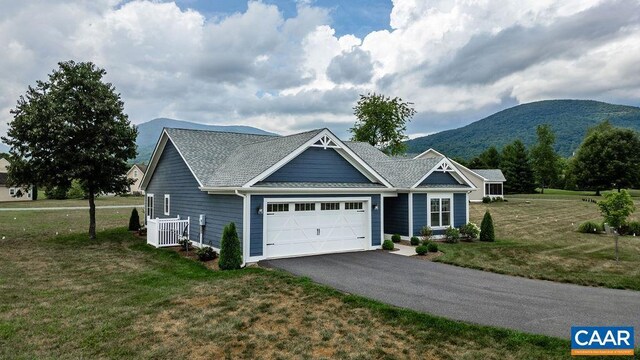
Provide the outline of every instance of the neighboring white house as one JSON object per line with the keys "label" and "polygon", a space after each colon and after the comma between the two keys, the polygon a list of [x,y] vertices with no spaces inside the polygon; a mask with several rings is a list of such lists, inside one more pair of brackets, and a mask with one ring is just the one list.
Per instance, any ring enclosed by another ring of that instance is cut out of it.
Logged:
{"label": "neighboring white house", "polygon": [[0,202],[17,201],[24,201],[33,200],[32,195],[32,187],[25,188],[20,186],[9,187],[7,184],[7,170],[9,163],[6,159],[2,158],[0,161]]}
{"label": "neighboring white house", "polygon": [[136,180],[130,187],[128,194],[144,194],[144,190],[141,189],[140,184],[141,186],[141,181],[146,171],[147,166],[143,164],[134,164],[127,173],[127,178]]}
{"label": "neighboring white house", "polygon": [[[453,164],[474,184],[477,189],[473,191],[469,194],[469,202],[481,202],[483,197],[498,197],[503,198],[504,196],[503,186],[506,179],[500,169],[470,169],[462,165],[455,161],[450,159]],[[413,159],[442,157],[444,155],[437,151],[431,148],[413,158]]]}

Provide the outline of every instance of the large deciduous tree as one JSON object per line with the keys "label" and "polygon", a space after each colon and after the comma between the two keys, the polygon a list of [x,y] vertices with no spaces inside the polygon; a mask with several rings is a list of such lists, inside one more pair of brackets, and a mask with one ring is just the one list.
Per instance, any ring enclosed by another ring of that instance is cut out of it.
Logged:
{"label": "large deciduous tree", "polygon": [[357,120],[353,128],[349,129],[353,133],[352,140],[357,141],[366,142],[381,149],[381,150],[390,155],[403,154],[406,150],[406,145],[403,141],[407,139],[404,133],[406,130],[406,123],[409,122],[416,112],[413,108],[411,103],[405,102],[399,97],[392,98],[379,94],[374,93],[361,96],[353,110]]}
{"label": "large deciduous tree", "polygon": [[532,149],[531,152],[532,167],[534,172],[535,178],[539,185],[542,193],[544,193],[544,187],[558,180],[559,164],[559,157],[554,149],[555,135],[548,124],[538,125],[536,130],[537,134],[537,142]]}
{"label": "large deciduous tree", "polygon": [[640,137],[637,132],[633,130],[614,127],[606,121],[589,130],[577,152],[572,164],[572,171],[579,188],[593,190],[599,195],[600,190],[615,188],[619,191],[623,188],[640,186]]}
{"label": "large deciduous tree", "polygon": [[501,168],[507,180],[504,185],[504,189],[506,193],[530,193],[534,192],[535,188],[533,172],[527,150],[522,141],[518,139],[504,147],[502,154]]}
{"label": "large deciduous tree", "polygon": [[78,181],[87,194],[89,205],[89,235],[93,240],[96,236],[95,196],[103,192],[125,192],[130,182],[126,176],[128,159],[135,157],[137,130],[130,123],[123,110],[124,105],[112,84],[103,82],[106,71],[89,62],[76,63],[70,61],[58,63],[59,67],[50,74],[47,81],[38,81],[34,87],[30,86],[25,94],[18,99],[16,108],[10,111],[14,117],[10,124],[7,136],[1,139],[10,146],[11,164],[9,168],[9,181],[13,184],[31,184],[48,187],[68,188],[74,179]]}

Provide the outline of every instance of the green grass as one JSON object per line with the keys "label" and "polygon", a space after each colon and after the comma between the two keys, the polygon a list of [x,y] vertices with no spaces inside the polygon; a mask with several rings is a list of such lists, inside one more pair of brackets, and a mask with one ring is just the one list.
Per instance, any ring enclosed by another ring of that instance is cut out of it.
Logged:
{"label": "green grass", "polygon": [[[479,224],[486,209],[491,212],[494,222],[497,240],[494,244],[481,242],[450,244],[442,244],[438,248],[445,253],[435,261],[511,275],[593,286],[625,289],[640,290],[640,237],[619,237],[620,261],[615,262],[613,238],[603,235],[577,233],[576,229],[580,223],[589,220],[602,221],[597,205],[592,203],[584,202],[579,198],[565,199],[550,196],[527,200],[508,196],[508,202],[487,204],[471,204],[470,220]],[[637,214],[631,218],[637,221]]]}
{"label": "green grass", "polygon": [[518,359],[569,358],[569,342],[565,340],[458,322],[391,306],[357,296],[345,294],[283,272],[254,268],[228,272],[215,272],[170,250],[156,250],[117,226],[127,223],[128,214],[111,209],[98,211],[99,240],[91,241],[77,231],[85,231],[86,211],[0,212],[0,222],[5,239],[0,241],[0,358],[297,358],[360,358],[409,359],[432,358],[457,359]]}
{"label": "green grass", "polygon": [[[40,197],[35,201],[2,202],[0,202],[0,208],[22,208],[27,207],[31,208],[40,207],[89,207],[88,200],[77,199],[55,200],[45,199],[44,197]],[[131,196],[127,197],[115,196],[101,196],[95,199],[96,206],[107,206],[130,205],[137,205],[141,206],[144,205],[144,197],[140,196]]]}
{"label": "green grass", "polygon": [[[524,198],[540,198],[563,199],[573,199],[577,197],[592,198],[597,200],[601,200],[601,196],[596,196],[594,191],[576,191],[560,189],[555,189],[549,188],[545,189],[543,194],[539,193],[533,194],[520,194],[508,195],[509,198],[523,199]],[[633,197],[640,197],[640,190],[636,189],[625,189]],[[618,191],[616,190],[606,190],[601,192],[601,194],[605,194]],[[538,188],[537,191],[541,191]]]}

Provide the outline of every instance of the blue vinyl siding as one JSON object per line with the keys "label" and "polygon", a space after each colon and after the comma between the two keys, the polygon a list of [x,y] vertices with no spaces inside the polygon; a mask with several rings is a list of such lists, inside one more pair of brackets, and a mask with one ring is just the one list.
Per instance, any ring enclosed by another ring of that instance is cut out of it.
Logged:
{"label": "blue vinyl siding", "polygon": [[466,224],[466,220],[468,208],[468,203],[466,199],[466,193],[454,193],[454,226],[459,227]]}
{"label": "blue vinyl siding", "polygon": [[263,228],[265,212],[261,216],[257,212],[258,207],[263,207],[264,198],[309,198],[338,197],[369,197],[371,200],[370,206],[378,204],[379,210],[376,211],[371,208],[369,210],[371,217],[371,246],[377,246],[381,245],[381,227],[380,194],[367,194],[335,195],[331,194],[319,195],[298,195],[292,194],[290,195],[251,195],[250,226],[250,243],[249,252],[250,256],[261,256],[264,254],[263,249]]}
{"label": "blue vinyl siding", "polygon": [[428,213],[427,204],[427,195],[423,193],[413,193],[413,236],[420,236],[423,227],[427,226]]}
{"label": "blue vinyl siding", "polygon": [[[205,214],[206,220],[203,242],[213,246],[219,248],[223,228],[230,222],[235,222],[239,237],[242,239],[243,219],[243,199],[234,195],[210,195],[198,189],[199,185],[184,162],[176,149],[170,141],[168,141],[146,190],[146,194],[154,194],[154,217],[164,218],[169,217],[174,218],[179,216],[184,219],[190,216],[190,239],[199,242],[200,230],[198,223],[200,214]],[[170,194],[170,215],[165,217],[163,206],[164,194]]]}
{"label": "blue vinyl siding", "polygon": [[450,173],[446,172],[435,171],[429,175],[420,185],[437,184],[457,185],[459,183]]}
{"label": "blue vinyl siding", "polygon": [[386,197],[384,200],[384,232],[387,234],[399,234],[404,236],[408,236],[409,229],[408,218],[408,193],[402,193],[395,197]]}
{"label": "blue vinyl siding", "polygon": [[326,149],[314,147],[310,147],[288,163],[266,178],[263,182],[333,182],[356,183],[370,183],[371,181],[339,154],[335,150],[330,148]]}

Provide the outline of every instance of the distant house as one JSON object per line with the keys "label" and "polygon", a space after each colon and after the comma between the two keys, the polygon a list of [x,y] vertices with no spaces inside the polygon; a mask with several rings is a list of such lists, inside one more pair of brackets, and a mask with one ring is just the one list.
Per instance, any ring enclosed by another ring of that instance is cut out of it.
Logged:
{"label": "distant house", "polygon": [[418,234],[427,225],[440,237],[448,227],[461,227],[469,221],[468,194],[476,188],[449,159],[443,156],[420,159],[398,159],[390,157],[368,143],[342,141],[326,128],[285,136],[271,136],[164,128],[155,148],[141,186],[146,192],[145,217],[148,227],[147,242],[156,246],[171,246],[176,244],[179,236],[186,236],[198,246],[210,246],[218,250],[224,226],[231,222],[236,224],[245,263],[273,258],[380,249],[384,239],[395,233],[406,239]]}
{"label": "distant house", "polygon": [[33,187],[13,186],[8,186],[7,181],[7,175],[9,163],[6,159],[2,158],[0,161],[0,202],[17,201],[28,201],[33,200]]}
{"label": "distant house", "polygon": [[[470,169],[452,160],[451,160],[460,171],[474,184],[476,189],[469,194],[469,201],[474,202],[481,202],[483,197],[495,197],[504,198],[503,184],[507,181],[500,169]],[[439,152],[431,148],[413,158],[415,159],[422,159],[440,157],[444,156]]]}
{"label": "distant house", "polygon": [[145,174],[147,169],[147,166],[143,164],[134,164],[127,173],[127,178],[136,180],[130,187],[128,193],[131,194],[144,194],[144,190],[141,189],[140,184],[141,186],[141,181]]}

